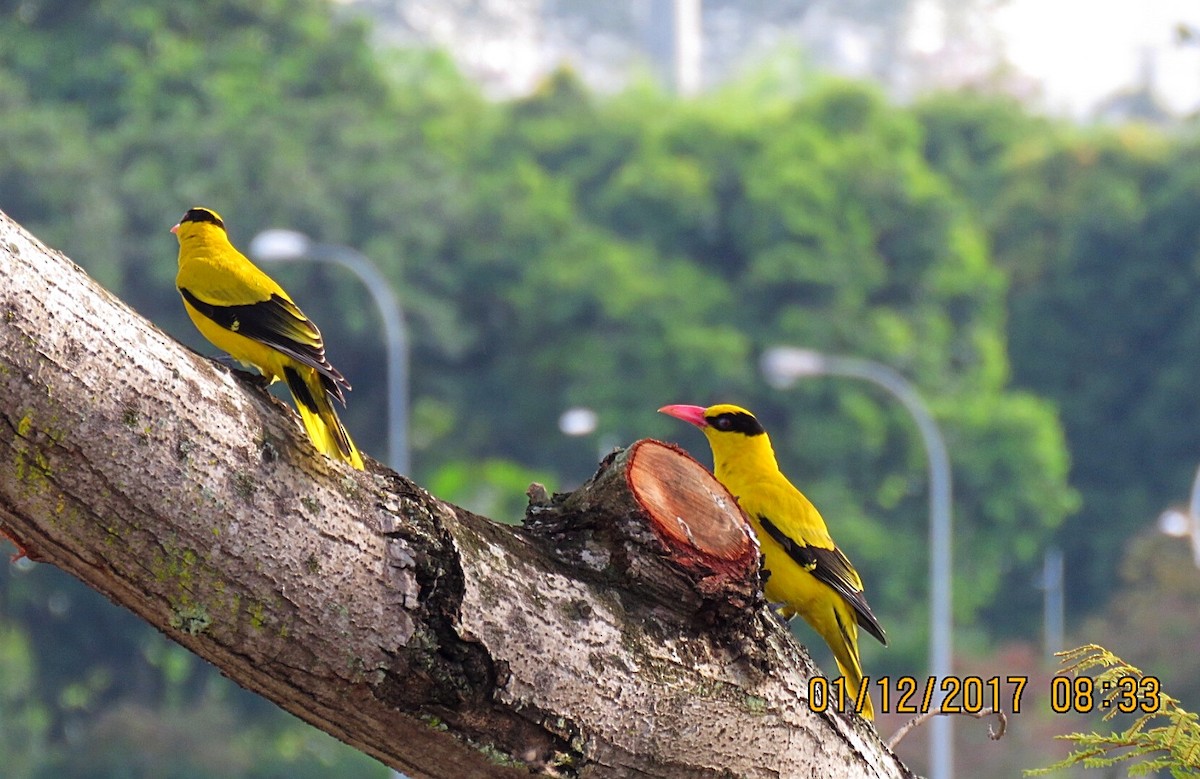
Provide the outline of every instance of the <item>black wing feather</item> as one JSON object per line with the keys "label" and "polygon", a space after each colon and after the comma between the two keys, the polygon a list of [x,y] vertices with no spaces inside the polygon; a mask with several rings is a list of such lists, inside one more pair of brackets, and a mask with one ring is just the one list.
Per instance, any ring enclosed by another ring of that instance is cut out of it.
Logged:
{"label": "black wing feather", "polygon": [[[185,288],[179,288],[180,293],[193,308],[219,326],[275,349],[318,371],[324,389],[344,404],[345,400],[342,388],[351,389],[350,384],[327,360],[321,335],[317,327],[303,315],[297,307],[278,295],[272,294],[269,299],[250,304],[225,306],[212,304],[201,300]],[[288,332],[298,329],[311,335],[312,343],[304,343],[288,336]]]}
{"label": "black wing feather", "polygon": [[766,516],[759,514],[758,519],[767,534],[780,545],[797,564],[809,571],[818,579],[835,590],[854,608],[858,624],[883,644],[887,646],[887,640],[883,629],[867,603],[863,592],[850,583],[855,577],[849,560],[839,548],[828,549],[803,544],[788,536]]}

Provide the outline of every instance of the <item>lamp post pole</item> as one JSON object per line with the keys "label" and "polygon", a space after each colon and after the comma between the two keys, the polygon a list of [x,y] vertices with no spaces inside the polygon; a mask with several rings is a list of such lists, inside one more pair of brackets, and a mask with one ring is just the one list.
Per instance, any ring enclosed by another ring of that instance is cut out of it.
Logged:
{"label": "lamp post pole", "polygon": [[1043,569],[1037,585],[1043,590],[1043,637],[1045,654],[1048,660],[1053,660],[1056,653],[1064,649],[1065,619],[1064,560],[1062,551],[1057,547],[1050,547],[1044,552]]}
{"label": "lamp post pole", "polygon": [[389,282],[367,257],[351,247],[314,243],[308,236],[292,230],[269,229],[257,234],[248,246],[251,258],[263,262],[310,261],[330,263],[347,269],[358,277],[371,295],[379,311],[383,323],[386,352],[387,437],[389,465],[401,474],[410,475],[410,459],[408,445],[408,339],[401,308]]}
{"label": "lamp post pole", "polygon": [[[915,388],[895,370],[881,363],[859,358],[826,355],[816,351],[791,347],[774,347],[762,354],[761,369],[768,382],[778,388],[788,388],[802,377],[839,376],[865,380],[883,388],[899,400],[915,421],[926,450],[929,470],[930,558],[930,671],[939,684],[952,673],[951,469],[945,443],[938,426]],[[953,779],[953,740],[952,719],[946,715],[933,718],[930,757],[931,779]]]}

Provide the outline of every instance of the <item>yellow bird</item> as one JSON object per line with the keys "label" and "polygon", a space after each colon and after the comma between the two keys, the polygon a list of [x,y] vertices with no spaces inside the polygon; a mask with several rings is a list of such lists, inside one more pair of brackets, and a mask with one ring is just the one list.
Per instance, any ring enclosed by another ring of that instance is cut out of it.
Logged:
{"label": "yellow bird", "polygon": [[[764,589],[766,599],[780,605],[785,619],[800,614],[828,645],[845,680],[848,706],[857,700],[863,679],[858,643],[859,625],[886,646],[885,632],[865,600],[861,579],[847,557],[834,543],[817,508],[780,472],[768,435],[755,416],[738,406],[725,404],[706,407],[673,404],[658,410],[702,428],[713,452],[715,477],[732,493],[748,517],[760,541],[768,577]],[[861,713],[867,720],[874,717],[869,693],[864,693]]]}
{"label": "yellow bird", "polygon": [[188,210],[171,230],[180,241],[179,266],[176,283],[189,317],[208,340],[243,364],[257,368],[270,383],[280,379],[287,383],[309,436],[317,449],[360,470],[364,468],[361,456],[335,412],[332,397],[345,404],[343,389],[350,390],[350,383],[327,361],[321,333],[275,281],[253,264],[230,243],[222,217],[208,208],[196,207]]}

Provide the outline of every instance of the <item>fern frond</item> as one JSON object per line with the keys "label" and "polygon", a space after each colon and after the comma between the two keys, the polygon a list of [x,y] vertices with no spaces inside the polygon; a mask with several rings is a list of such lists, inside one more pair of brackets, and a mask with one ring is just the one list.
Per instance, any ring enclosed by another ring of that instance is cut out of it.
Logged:
{"label": "fern frond", "polygon": [[1048,767],[1024,771],[1027,776],[1037,776],[1072,767],[1103,768],[1134,761],[1128,768],[1129,776],[1142,776],[1166,769],[1176,779],[1200,779],[1200,715],[1180,708],[1178,700],[1161,691],[1156,677],[1149,676],[1099,645],[1089,644],[1078,648],[1058,653],[1066,672],[1077,676],[1095,672],[1095,691],[1106,704],[1099,707],[1106,711],[1101,720],[1110,721],[1118,712],[1117,700],[1129,692],[1122,689],[1122,679],[1134,678],[1137,690],[1148,689],[1154,692],[1147,696],[1143,712],[1124,731],[1105,734],[1095,732],[1060,735],[1055,738],[1074,742],[1077,748],[1062,760]]}

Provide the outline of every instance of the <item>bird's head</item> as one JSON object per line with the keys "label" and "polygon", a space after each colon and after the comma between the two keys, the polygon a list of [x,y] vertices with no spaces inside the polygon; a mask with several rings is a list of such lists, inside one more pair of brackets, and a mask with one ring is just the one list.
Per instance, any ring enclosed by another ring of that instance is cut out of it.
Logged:
{"label": "bird's head", "polygon": [[670,405],[662,407],[658,411],[690,423],[700,428],[708,440],[718,466],[729,457],[739,457],[760,452],[764,454],[771,452],[770,442],[765,430],[751,412],[733,404],[718,404],[706,408],[692,405]]}
{"label": "bird's head", "polygon": [[764,428],[749,410],[730,404],[718,404],[706,408],[692,405],[671,405],[662,407],[658,411],[690,423],[700,428],[708,440],[713,453],[714,471],[721,480],[739,470],[777,470],[776,460],[770,440]]}
{"label": "bird's head", "polygon": [[196,235],[204,235],[213,230],[217,230],[221,233],[225,234],[225,225],[219,214],[211,209],[200,207],[193,207],[187,211],[176,225],[169,230],[178,237],[181,242],[187,238]]}
{"label": "bird's head", "polygon": [[739,434],[745,438],[764,434],[765,430],[755,417],[747,410],[733,404],[718,404],[706,408],[692,405],[670,405],[662,407],[658,411],[690,423],[700,428],[711,440],[714,435]]}

